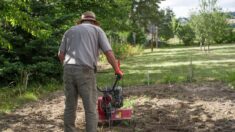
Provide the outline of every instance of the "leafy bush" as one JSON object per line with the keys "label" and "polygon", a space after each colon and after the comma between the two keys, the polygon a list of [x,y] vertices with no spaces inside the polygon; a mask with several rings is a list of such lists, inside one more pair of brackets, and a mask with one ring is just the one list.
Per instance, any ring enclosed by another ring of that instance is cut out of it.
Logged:
{"label": "leafy bush", "polygon": [[130,56],[142,53],[143,49],[143,47],[139,45],[133,46],[129,44],[114,44],[113,43],[112,48],[114,52],[114,55],[115,53],[117,59],[123,59],[129,56]]}
{"label": "leafy bush", "polygon": [[19,62],[11,63],[10,63],[6,61],[2,66],[1,64],[0,75],[1,85],[7,85],[11,83],[12,84],[14,83],[15,84],[19,82],[20,75],[21,73],[21,69],[23,68],[23,64]]}
{"label": "leafy bush", "polygon": [[57,61],[52,59],[49,63],[49,61],[44,61],[33,64],[23,65],[21,62],[9,63],[8,62],[1,65],[0,73],[1,85],[4,86],[12,85],[14,86],[18,84],[23,85],[25,85],[25,82],[26,80],[31,82],[46,83],[50,80],[52,79],[61,80],[62,67],[60,65]]}
{"label": "leafy bush", "polygon": [[235,31],[230,31],[227,35],[226,33],[223,39],[223,43],[234,43],[235,41]]}
{"label": "leafy bush", "polygon": [[50,62],[46,61],[42,62],[39,62],[35,64],[31,65],[28,66],[28,70],[31,74],[32,72],[31,80],[42,83],[46,83],[50,80],[53,79],[60,80],[61,78],[62,68],[60,64],[58,62],[54,61]]}

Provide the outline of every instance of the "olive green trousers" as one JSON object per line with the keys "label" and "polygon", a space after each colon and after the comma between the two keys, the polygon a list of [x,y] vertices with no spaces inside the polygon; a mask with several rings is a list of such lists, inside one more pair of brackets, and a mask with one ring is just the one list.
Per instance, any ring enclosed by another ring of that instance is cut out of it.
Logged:
{"label": "olive green trousers", "polygon": [[64,83],[65,101],[64,120],[64,132],[77,132],[76,128],[75,127],[76,113],[78,98],[79,95],[82,99],[83,104],[85,112],[86,130],[86,132],[97,132],[97,125],[98,121],[97,116],[97,111],[96,106],[97,96],[96,79],[94,70],[88,67],[72,65],[65,65],[64,68],[64,73],[63,77]]}

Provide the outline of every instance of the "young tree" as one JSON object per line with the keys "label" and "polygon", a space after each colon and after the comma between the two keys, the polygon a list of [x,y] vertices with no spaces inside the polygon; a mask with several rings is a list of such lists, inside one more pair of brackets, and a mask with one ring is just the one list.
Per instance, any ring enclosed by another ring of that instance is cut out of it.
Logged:
{"label": "young tree", "polygon": [[217,42],[219,42],[219,40],[222,40],[223,36],[228,30],[229,25],[228,24],[226,19],[227,17],[221,10],[217,5],[217,0],[200,0],[200,8],[199,13],[195,13],[191,15],[191,26],[193,29],[200,43],[200,47],[205,46],[206,43],[209,51],[209,48],[210,44]]}

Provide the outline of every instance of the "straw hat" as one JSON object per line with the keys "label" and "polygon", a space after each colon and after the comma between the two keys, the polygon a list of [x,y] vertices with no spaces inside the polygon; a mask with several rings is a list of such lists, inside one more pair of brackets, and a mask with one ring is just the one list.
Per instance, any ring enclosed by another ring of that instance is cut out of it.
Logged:
{"label": "straw hat", "polygon": [[90,11],[85,11],[87,12],[84,12],[81,16],[80,20],[78,20],[77,24],[79,24],[83,22],[84,21],[92,21],[97,25],[99,25],[99,23],[96,19],[96,16],[94,12]]}

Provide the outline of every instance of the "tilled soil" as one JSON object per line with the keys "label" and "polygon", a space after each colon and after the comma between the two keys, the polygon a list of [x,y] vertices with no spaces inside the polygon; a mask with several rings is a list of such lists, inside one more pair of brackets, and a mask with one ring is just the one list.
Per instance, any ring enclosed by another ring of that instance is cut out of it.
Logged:
{"label": "tilled soil", "polygon": [[[225,85],[219,82],[208,82],[210,83],[198,84],[156,85],[148,86],[124,87],[124,99],[128,100],[133,102],[133,116],[131,121],[125,122],[127,121],[116,123],[111,129],[104,125],[99,126],[99,132],[105,131],[122,132],[235,132],[235,90],[231,90]],[[0,115],[0,131],[7,132],[59,132],[63,131],[63,121],[64,99],[63,91],[58,91],[36,102],[28,104],[21,108],[9,114]],[[77,113],[77,117],[76,124],[79,131],[84,131],[85,120],[84,119],[84,112],[81,100],[80,98]]]}

